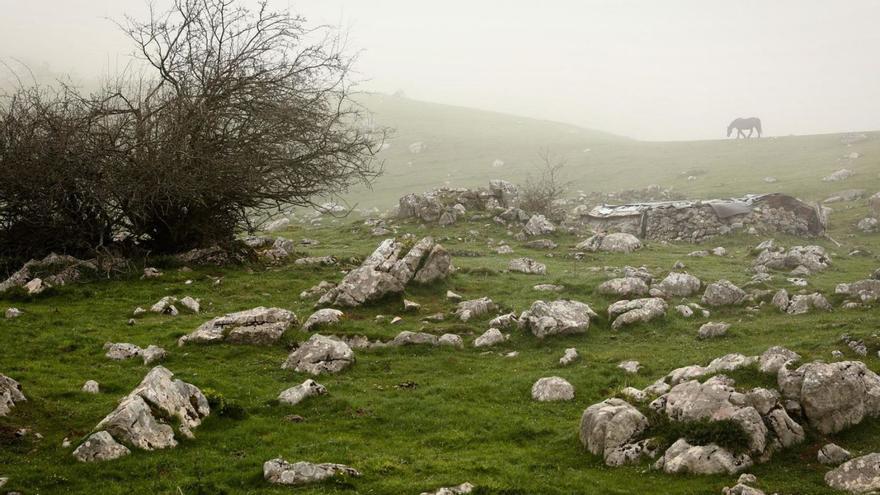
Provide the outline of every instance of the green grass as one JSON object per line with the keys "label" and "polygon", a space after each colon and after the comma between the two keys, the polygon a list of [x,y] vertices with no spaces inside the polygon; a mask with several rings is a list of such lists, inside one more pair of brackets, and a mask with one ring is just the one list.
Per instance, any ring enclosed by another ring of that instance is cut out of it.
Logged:
{"label": "green grass", "polygon": [[[311,398],[294,407],[276,403],[277,393],[309,377],[279,368],[293,343],[309,337],[293,328],[275,347],[221,345],[176,347],[176,340],[213,316],[262,305],[292,309],[302,320],[311,313],[313,301],[300,301],[299,292],[322,280],[341,279],[340,267],[261,266],[197,268],[187,273],[169,265],[160,279],[142,280],[137,276],[64,286],[43,297],[0,299],[0,309],[15,305],[26,312],[19,320],[0,319],[0,371],[20,381],[29,400],[0,421],[0,476],[12,477],[5,489],[33,493],[153,493],[157,494],[242,493],[413,493],[470,480],[485,494],[641,493],[690,494],[718,493],[734,476],[670,476],[640,466],[609,468],[579,445],[577,430],[582,410],[627,386],[644,387],[676,367],[707,362],[730,351],[756,355],[774,344],[789,347],[808,359],[829,359],[834,348],[856,358],[838,339],[844,332],[864,339],[880,326],[877,310],[836,311],[791,317],[767,308],[752,316],[737,308],[713,311],[711,319],[733,324],[725,338],[698,341],[695,334],[705,318],[682,319],[671,310],[664,320],[612,332],[604,310],[613,300],[594,291],[607,275],[590,267],[644,265],[661,277],[678,259],[706,283],[725,277],[737,284],[748,281],[749,248],[764,239],[743,235],[720,238],[704,245],[651,243],[632,255],[592,254],[579,261],[566,255],[580,239],[566,233],[553,237],[560,245],[552,257],[512,241],[513,255],[497,255],[488,249],[486,240],[507,238],[503,228],[489,223],[465,223],[443,230],[412,224],[401,225],[401,232],[437,236],[451,252],[483,254],[453,258],[460,271],[444,283],[407,289],[406,297],[422,304],[422,316],[454,308],[443,296],[448,288],[468,298],[490,296],[505,310],[520,312],[538,298],[556,297],[530,289],[536,283],[557,283],[567,287],[559,296],[589,302],[601,315],[586,334],[538,340],[515,330],[509,341],[488,351],[471,348],[472,339],[486,330],[488,321],[425,323],[408,314],[400,326],[374,322],[375,314],[401,314],[400,298],[349,311],[335,333],[389,339],[402,330],[461,333],[467,344],[465,350],[413,347],[356,351],[357,364],[341,374],[318,378],[330,395]],[[877,190],[877,139],[846,149],[832,136],[739,142],[640,143],[582,131],[592,151],[571,172],[592,189],[607,190],[656,182],[681,188],[700,197],[771,189],[759,179],[767,174],[780,177],[779,189],[815,199],[852,186]],[[138,361],[108,361],[101,347],[106,341],[161,345],[171,352],[163,364],[181,378],[211,392],[215,404],[225,401],[230,414],[212,414],[195,432],[196,438],[164,451],[138,452],[114,462],[79,464],[61,444],[66,436],[76,445],[149,370]],[[461,121],[462,109],[436,109],[416,105],[407,118],[425,117],[424,127],[400,132],[399,142],[426,140],[438,163],[470,171],[460,180],[480,183],[496,175],[490,165],[500,148],[508,149],[504,174],[524,172],[531,148],[558,130],[574,150],[586,147],[565,126],[521,119],[524,131],[536,139],[508,148],[512,117],[493,115]],[[815,453],[829,439],[859,454],[880,450],[880,420],[871,420],[830,438],[811,433],[806,444],[778,453],[772,462],[751,468],[768,493],[828,494]],[[864,202],[834,204],[831,234],[842,246],[819,240],[835,256],[832,268],[810,278],[810,289],[832,294],[836,283],[864,278],[878,267],[877,256],[847,256],[856,247],[880,253],[880,237],[854,233],[852,224],[867,213]],[[294,489],[269,486],[262,478],[261,463],[278,455],[292,461],[341,462],[363,471],[364,477]],[[280,235],[320,239],[320,246],[306,248],[310,255],[335,255],[341,260],[368,255],[379,241],[357,222],[345,220],[315,230],[296,226]],[[391,167],[374,201],[386,207],[401,192],[437,186],[439,171],[406,174]],[[203,315],[148,315],[126,326],[132,310],[171,294],[202,298]],[[529,396],[535,379],[553,374],[569,380],[577,390],[575,400],[565,403],[536,403]],[[818,178],[840,167],[834,159],[853,148],[866,156],[854,167],[862,177],[845,184],[825,185]],[[526,255],[548,264],[548,275],[541,277],[504,272],[508,259]],[[447,136],[471,134],[457,144],[422,136],[445,118]],[[687,258],[690,251],[721,245],[728,247],[729,257]],[[576,347],[583,357],[569,368],[557,363],[566,347]],[[626,375],[615,366],[631,358],[644,364],[638,375]],[[765,379],[746,370],[733,375],[745,385],[766,385]],[[678,172],[696,167],[710,171],[693,183],[679,179]],[[78,391],[89,378],[102,384],[99,396]],[[25,427],[44,436],[16,438],[13,431]],[[880,370],[880,361],[874,353],[863,359],[873,370]],[[802,244],[804,240],[779,236],[782,245]],[[769,288],[788,287],[780,273]],[[489,162],[485,171],[469,166],[476,160]],[[305,417],[301,423],[284,420],[291,413]],[[516,359],[502,356],[513,349],[520,352]],[[730,431],[708,431],[723,438]],[[414,381],[415,388],[396,387]]]}

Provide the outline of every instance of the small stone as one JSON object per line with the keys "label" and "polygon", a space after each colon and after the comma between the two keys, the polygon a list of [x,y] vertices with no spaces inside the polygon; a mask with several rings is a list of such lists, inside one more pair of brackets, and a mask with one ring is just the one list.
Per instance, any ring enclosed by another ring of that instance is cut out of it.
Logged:
{"label": "small stone", "polygon": [[416,312],[420,310],[421,306],[420,304],[410,300],[405,299],[403,300],[404,310],[406,312]]}
{"label": "small stone", "polygon": [[438,344],[442,346],[448,346],[456,348],[463,348],[464,344],[462,339],[459,335],[447,333],[441,336],[438,340]]}
{"label": "small stone", "polygon": [[450,290],[448,290],[446,294],[446,298],[449,300],[453,302],[460,302],[464,299],[463,298],[462,296]]}
{"label": "small stone", "polygon": [[163,348],[153,345],[149,345],[147,348],[142,350],[142,355],[143,361],[145,365],[150,365],[165,359],[168,353]]}
{"label": "small stone", "polygon": [[322,385],[311,379],[307,379],[303,383],[287,389],[281,392],[278,397],[278,402],[289,405],[295,405],[309,397],[328,394],[326,388]]}
{"label": "small stone", "polygon": [[395,316],[390,322],[391,325],[395,325],[401,323],[403,320],[403,318],[398,316]]}
{"label": "small stone", "polygon": [[120,444],[106,431],[99,431],[89,436],[73,453],[74,458],[81,462],[107,461],[116,459],[130,454],[130,450],[125,446]]}
{"label": "small stone", "polygon": [[549,401],[572,400],[574,397],[574,388],[570,383],[562,378],[553,376],[542,378],[534,383],[531,392],[533,399],[537,401]]}
{"label": "small stone", "polygon": [[702,325],[698,332],[698,338],[703,339],[714,338],[722,336],[726,334],[731,325],[727,323],[721,322],[717,323],[709,322]]}
{"label": "small stone", "polygon": [[496,328],[491,328],[485,332],[474,341],[474,347],[487,347],[497,345],[505,340],[504,336],[501,331]]}
{"label": "small stone", "polygon": [[566,348],[563,355],[559,360],[559,364],[563,366],[567,366],[579,359],[579,355],[576,348]]}
{"label": "small stone", "polygon": [[23,315],[23,312],[17,308],[11,307],[5,311],[5,318],[10,319],[17,318]]}
{"label": "small stone", "polygon": [[85,382],[82,388],[82,391],[87,393],[94,394],[99,394],[99,383],[93,380],[89,380]]}
{"label": "small stone", "polygon": [[630,360],[628,361],[624,361],[618,364],[617,368],[621,369],[627,373],[632,374],[637,374],[642,366],[638,361]]}

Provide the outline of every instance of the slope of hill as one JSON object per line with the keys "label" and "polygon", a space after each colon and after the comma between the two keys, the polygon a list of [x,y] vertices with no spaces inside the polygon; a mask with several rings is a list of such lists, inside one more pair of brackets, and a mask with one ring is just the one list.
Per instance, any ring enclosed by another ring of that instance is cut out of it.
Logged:
{"label": "slope of hill", "polygon": [[[778,137],[748,140],[725,140],[682,142],[643,142],[564,124],[458,107],[423,102],[391,96],[374,94],[363,96],[359,101],[373,113],[376,123],[396,129],[388,147],[379,154],[386,172],[373,185],[372,191],[359,187],[345,197],[363,207],[389,208],[405,193],[420,192],[442,186],[477,186],[497,177],[519,183],[537,169],[541,149],[550,150],[557,158],[565,160],[564,178],[571,181],[573,191],[612,191],[656,184],[674,188],[692,197],[718,197],[754,192],[782,191],[813,200],[822,199],[831,186],[821,182],[821,178],[843,167],[856,171],[861,188],[880,188],[880,133],[867,133],[865,140],[848,146],[841,141],[843,134]],[[770,168],[778,181],[770,184],[763,181]],[[851,153],[858,153],[860,158],[846,158]]]}

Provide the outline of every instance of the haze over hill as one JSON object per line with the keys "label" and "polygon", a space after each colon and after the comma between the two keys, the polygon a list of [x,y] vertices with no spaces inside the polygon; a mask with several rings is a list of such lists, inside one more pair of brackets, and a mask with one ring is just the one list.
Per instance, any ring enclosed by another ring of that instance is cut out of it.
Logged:
{"label": "haze over hill", "polygon": [[[360,207],[386,209],[396,204],[399,197],[411,192],[421,192],[444,186],[465,187],[484,185],[491,179],[500,178],[521,184],[529,175],[540,172],[539,152],[547,149],[558,159],[566,162],[562,175],[571,183],[571,191],[612,191],[656,184],[674,188],[692,197],[725,197],[743,194],[782,191],[818,201],[827,195],[827,186],[819,179],[842,167],[856,171],[861,177],[860,187],[880,186],[877,174],[880,169],[880,141],[876,132],[869,132],[867,141],[850,146],[841,143],[842,134],[795,136],[745,140],[720,140],[661,142],[639,141],[567,124],[426,102],[380,94],[360,96],[359,101],[373,113],[376,124],[394,128],[395,132],[377,158],[384,162],[384,173],[369,190],[360,187],[344,197]],[[779,181],[767,184],[762,178],[772,173]],[[861,155],[858,159],[846,158],[852,151]]]}

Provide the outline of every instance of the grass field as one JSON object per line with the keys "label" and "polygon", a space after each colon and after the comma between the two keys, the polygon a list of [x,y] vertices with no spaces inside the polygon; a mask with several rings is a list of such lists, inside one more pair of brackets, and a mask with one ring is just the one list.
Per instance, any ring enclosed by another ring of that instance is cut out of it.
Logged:
{"label": "grass field", "polygon": [[[350,311],[333,333],[389,339],[402,330],[460,333],[465,339],[466,349],[408,347],[356,351],[357,364],[341,374],[317,378],[330,392],[292,407],[275,403],[278,393],[308,377],[279,368],[292,344],[309,336],[293,328],[282,345],[271,347],[222,345],[176,347],[176,339],[213,316],[262,305],[288,308],[304,320],[312,311],[312,301],[300,301],[298,294],[321,280],[340,280],[340,267],[309,268],[294,265],[199,268],[184,273],[166,260],[147,260],[165,271],[160,279],[140,280],[137,273],[125,278],[70,285],[34,299],[0,299],[0,310],[13,305],[26,312],[20,319],[0,320],[0,371],[20,382],[28,399],[0,421],[0,477],[11,477],[6,489],[25,493],[152,494],[327,493],[407,494],[470,481],[486,494],[660,493],[667,494],[716,494],[736,479],[728,476],[672,476],[649,470],[647,465],[611,469],[581,448],[576,432],[582,410],[629,385],[644,387],[677,366],[703,364],[730,351],[756,355],[772,345],[785,345],[808,359],[830,359],[833,348],[855,356],[837,342],[842,333],[869,337],[880,325],[877,309],[788,316],[768,307],[752,317],[738,307],[714,311],[711,319],[733,324],[727,337],[705,341],[695,339],[703,318],[683,319],[672,312],[662,321],[612,332],[604,310],[613,300],[594,292],[607,275],[590,267],[644,265],[662,277],[678,259],[706,283],[725,277],[738,284],[748,281],[749,248],[764,238],[744,235],[720,238],[706,245],[653,243],[631,255],[592,254],[579,261],[564,256],[580,239],[564,233],[553,237],[560,245],[552,258],[511,241],[515,255],[498,255],[488,249],[486,240],[508,238],[505,229],[490,223],[462,223],[444,230],[403,223],[399,232],[437,236],[450,251],[476,251],[482,256],[453,258],[460,271],[443,284],[408,289],[406,297],[422,304],[422,315],[454,309],[443,295],[450,288],[468,298],[490,296],[506,310],[519,312],[548,294],[532,291],[534,283],[560,283],[567,288],[558,296],[589,302],[602,316],[585,335],[539,340],[514,330],[509,341],[488,351],[471,347],[472,339],[487,329],[487,320],[427,324],[408,314],[400,326],[374,322],[375,314],[402,314],[400,299]],[[846,148],[836,136],[793,137],[744,142],[642,143],[556,124],[375,96],[378,119],[389,118],[400,130],[387,154],[387,175],[377,183],[374,194],[353,194],[362,205],[390,206],[401,193],[429,189],[449,178],[454,185],[482,184],[491,178],[521,179],[537,149],[545,145],[569,156],[568,171],[577,188],[608,191],[657,183],[700,197],[778,190],[816,200],[852,186],[880,191],[880,138]],[[181,379],[214,390],[245,409],[246,418],[210,416],[195,432],[197,438],[165,451],[137,452],[120,460],[95,464],[79,464],[61,444],[65,436],[77,444],[150,369],[137,360],[118,362],[104,358],[103,342],[157,344],[170,351],[164,365]],[[816,450],[830,439],[859,455],[880,450],[880,420],[871,420],[830,438],[810,433],[807,442],[751,469],[768,494],[828,494],[822,478],[827,469],[816,462]],[[880,254],[880,237],[856,233],[852,225],[867,212],[864,201],[833,204],[830,233],[842,246],[819,240],[833,255],[834,267],[810,278],[810,288],[832,296],[835,284],[864,278],[880,265],[876,255],[848,256],[855,247]],[[262,478],[261,463],[279,455],[291,461],[344,462],[364,472],[361,478],[293,489],[268,485]],[[367,256],[379,241],[359,221],[347,220],[317,229],[295,226],[279,235],[320,240],[308,255]],[[190,295],[203,300],[201,315],[146,316],[127,326],[131,311],[168,295]],[[533,403],[529,390],[536,379],[553,374],[568,379],[577,389],[573,402]],[[546,277],[505,273],[508,259],[526,255],[548,264]],[[848,166],[859,174],[848,182],[829,185],[819,178],[843,166],[836,159],[854,150],[864,155]],[[687,258],[687,252],[722,245],[728,248],[728,257]],[[582,358],[565,369],[556,363],[566,347],[576,347]],[[645,365],[638,375],[626,375],[615,366],[630,358]],[[423,154],[409,156],[405,144],[421,140],[428,144]],[[89,378],[102,384],[99,396],[79,392]],[[690,183],[679,173],[696,168],[707,171]],[[869,354],[867,366],[880,372],[880,359]],[[780,273],[769,288],[790,287]],[[801,239],[777,237],[783,245],[803,244]],[[293,413],[306,418],[298,424],[284,419]],[[22,427],[33,431],[20,439],[13,433]],[[780,182],[769,186],[760,179],[774,175]],[[502,356],[513,349],[520,352],[516,359]],[[505,160],[504,167],[492,168],[495,158]],[[403,382],[415,382],[416,388],[398,388]]]}

